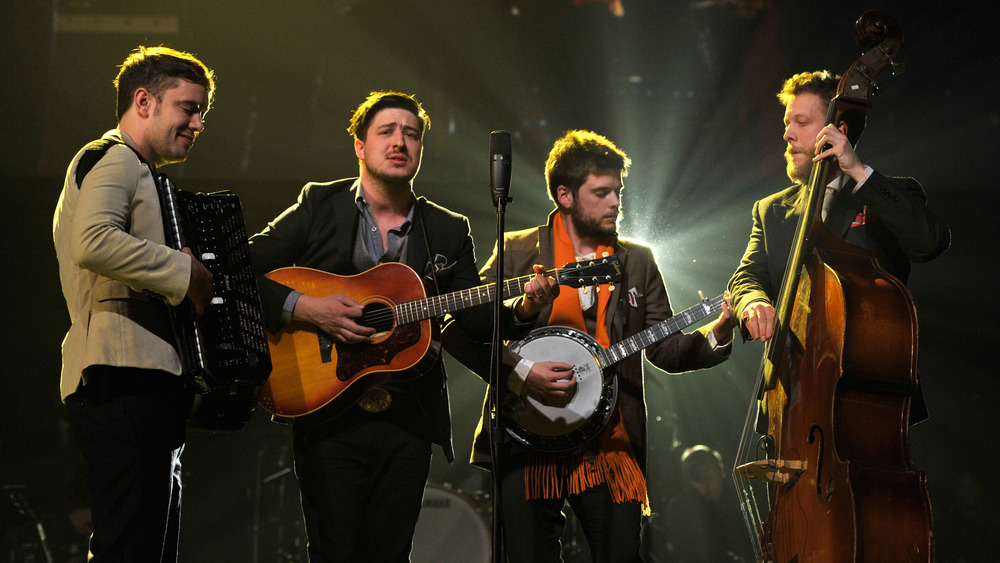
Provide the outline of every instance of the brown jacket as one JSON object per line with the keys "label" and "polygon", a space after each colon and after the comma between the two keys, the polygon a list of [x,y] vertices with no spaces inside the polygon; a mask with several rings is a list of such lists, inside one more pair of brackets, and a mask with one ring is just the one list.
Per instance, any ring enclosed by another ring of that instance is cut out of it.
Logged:
{"label": "brown jacket", "polygon": [[[624,277],[608,304],[607,329],[612,343],[616,343],[668,318],[673,314],[665,287],[650,248],[635,242],[619,239],[615,245],[615,253],[621,257],[624,265]],[[712,349],[706,337],[708,326],[689,334],[675,334],[645,349],[643,353],[652,364],[670,373],[677,373],[714,366],[728,358],[729,347],[721,354]],[[643,380],[644,376],[642,354],[633,354],[615,366],[619,382],[618,401],[633,449],[644,472],[646,465],[646,411]],[[505,234],[503,279],[531,274],[533,264],[540,263],[548,269],[555,267],[552,228],[552,214],[546,225]],[[444,343],[453,356],[482,377],[489,373],[489,345],[478,348],[469,341],[459,343],[463,336],[451,322],[445,328]],[[487,411],[484,400],[484,412],[477,429],[471,462],[488,469],[491,464]],[[481,271],[481,277],[487,282],[495,281],[496,248]],[[532,328],[546,327],[552,306],[548,306],[540,312]]]}
{"label": "brown jacket", "polygon": [[[85,177],[81,185],[76,184],[76,169],[87,147],[79,152],[70,165],[53,220],[54,240],[63,292],[72,324],[63,342],[62,399],[76,391],[87,367],[98,364],[159,370],[178,375],[182,369],[169,319],[164,308],[144,293],[149,292],[163,296],[172,306],[182,303],[190,281],[191,257],[166,246],[160,204],[151,171],[129,147],[115,143]],[[105,139],[116,138],[135,146],[128,136],[115,130],[105,134]]]}

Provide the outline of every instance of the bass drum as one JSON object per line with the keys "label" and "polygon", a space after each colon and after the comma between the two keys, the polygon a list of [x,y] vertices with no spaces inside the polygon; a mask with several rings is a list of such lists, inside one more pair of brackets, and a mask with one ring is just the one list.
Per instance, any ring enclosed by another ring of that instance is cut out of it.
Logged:
{"label": "bass drum", "polygon": [[490,563],[492,556],[492,543],[490,526],[482,512],[472,500],[460,493],[436,484],[428,483],[425,488],[422,506],[414,535],[410,559],[414,563]]}

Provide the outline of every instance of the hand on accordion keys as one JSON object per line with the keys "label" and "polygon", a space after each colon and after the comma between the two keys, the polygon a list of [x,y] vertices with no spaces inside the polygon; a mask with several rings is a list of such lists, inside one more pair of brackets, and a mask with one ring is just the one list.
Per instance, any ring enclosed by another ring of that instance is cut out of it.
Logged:
{"label": "hand on accordion keys", "polygon": [[194,255],[190,248],[186,247],[181,250],[192,258],[192,265],[189,284],[186,296],[190,303],[193,315],[195,320],[200,319],[213,298],[213,275],[204,264],[201,263]]}

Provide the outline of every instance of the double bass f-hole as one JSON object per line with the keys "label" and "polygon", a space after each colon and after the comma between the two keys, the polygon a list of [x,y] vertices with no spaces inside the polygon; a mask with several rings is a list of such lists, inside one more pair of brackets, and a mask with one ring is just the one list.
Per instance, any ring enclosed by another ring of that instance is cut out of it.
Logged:
{"label": "double bass f-hole", "polygon": [[816,484],[815,482],[817,496],[824,503],[828,501],[833,492],[834,487],[832,479],[824,485],[824,481],[826,481],[823,469],[823,465],[825,442],[822,427],[817,425],[813,425],[810,430],[808,441],[809,444],[818,444],[815,462],[816,464]]}

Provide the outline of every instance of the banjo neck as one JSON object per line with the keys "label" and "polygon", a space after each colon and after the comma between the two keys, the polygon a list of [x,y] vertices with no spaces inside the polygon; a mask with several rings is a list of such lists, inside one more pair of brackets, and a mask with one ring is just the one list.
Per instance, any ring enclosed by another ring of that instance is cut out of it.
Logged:
{"label": "banjo neck", "polygon": [[658,342],[692,324],[712,314],[721,310],[724,296],[720,295],[710,300],[703,297],[701,302],[673,316],[615,344],[597,353],[598,359],[602,367],[608,367],[615,364],[653,344]]}

